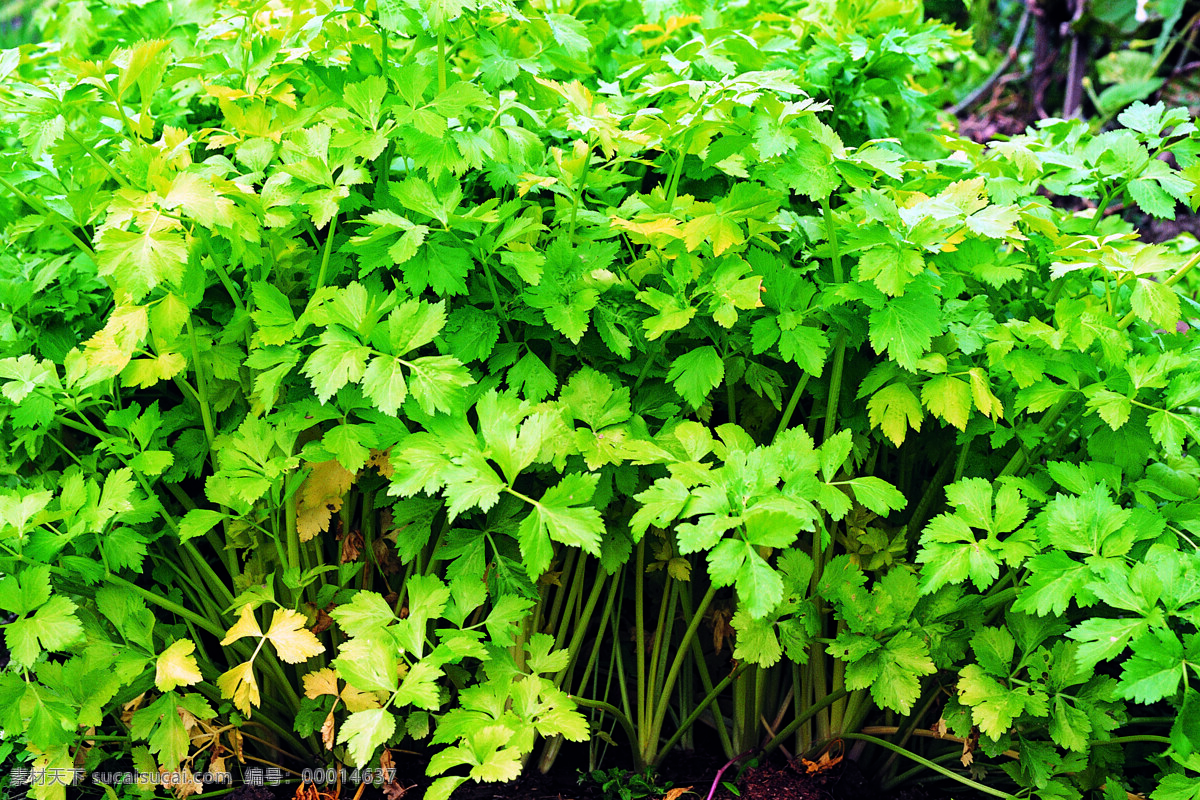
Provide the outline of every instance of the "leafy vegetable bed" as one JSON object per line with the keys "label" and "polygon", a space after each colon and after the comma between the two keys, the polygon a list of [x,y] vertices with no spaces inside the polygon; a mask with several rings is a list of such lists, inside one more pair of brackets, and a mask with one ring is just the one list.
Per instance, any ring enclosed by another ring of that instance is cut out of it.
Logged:
{"label": "leafy vegetable bed", "polygon": [[[271,768],[296,779],[339,766],[389,771],[401,758],[421,764],[436,800],[464,785],[555,769],[563,746],[580,747],[569,767],[646,769],[707,737],[725,759],[783,748],[817,762],[836,747],[889,788],[932,775],[996,797],[1199,799],[1200,497],[1198,341],[1176,323],[1195,317],[1195,242],[1148,245],[1110,207],[1123,202],[1161,219],[1198,202],[1200,136],[1185,112],[1135,103],[1104,133],[1076,120],[1048,120],[1015,139],[976,145],[941,123],[928,95],[968,40],[905,2],[788,2],[689,9],[656,2],[562,6],[484,1],[75,3],[40,10],[46,42],[0,52],[3,137],[0,333],[0,601],[10,662],[0,676],[0,754],[32,778],[31,797],[164,795],[165,787],[97,784],[97,767],[172,776],[177,797],[215,789],[203,777]],[[86,789],[54,779],[78,768]]]}

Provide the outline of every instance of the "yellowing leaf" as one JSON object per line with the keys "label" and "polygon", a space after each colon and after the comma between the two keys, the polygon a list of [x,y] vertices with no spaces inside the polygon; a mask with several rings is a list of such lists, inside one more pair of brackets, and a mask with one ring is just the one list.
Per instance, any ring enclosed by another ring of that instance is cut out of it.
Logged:
{"label": "yellowing leaf", "polygon": [[135,302],[139,301],[161,282],[176,284],[181,282],[189,253],[183,234],[177,231],[158,230],[142,233],[109,228],[101,234],[96,249],[99,275],[112,277],[119,298],[123,297]]}
{"label": "yellowing leaf", "polygon": [[302,542],[310,540],[328,529],[332,515],[340,510],[344,496],[357,477],[334,459],[327,461],[308,465],[312,470],[301,487],[297,505],[297,531]]}
{"label": "yellowing leaf", "polygon": [[183,356],[177,353],[166,352],[152,358],[133,359],[122,371],[121,375],[124,383],[127,387],[138,388],[147,388],[154,385],[163,380],[167,380],[177,375],[185,369],[186,361]]}
{"label": "yellowing leaf", "polygon": [[518,192],[518,197],[523,197],[533,190],[537,189],[546,188],[559,182],[557,178],[546,176],[541,176],[531,173],[525,173],[521,177],[517,184]]}
{"label": "yellowing leaf", "polygon": [[305,696],[312,700],[322,695],[338,695],[336,672],[329,668],[324,668],[303,676],[303,681]]}
{"label": "yellowing leaf", "polygon": [[976,407],[986,415],[995,419],[1003,419],[1003,407],[999,399],[991,392],[986,374],[979,368],[974,368],[969,371],[972,393]]}
{"label": "yellowing leaf", "polygon": [[129,362],[135,349],[141,346],[148,332],[149,324],[146,306],[117,306],[108,318],[104,327],[85,342],[83,350],[89,378],[96,381],[116,376]]}
{"label": "yellowing leaf", "polygon": [[194,655],[195,643],[189,639],[181,639],[170,645],[157,659],[155,683],[157,688],[164,692],[172,690],[179,686],[186,686],[199,682],[202,678]]}
{"label": "yellowing leaf", "polygon": [[234,667],[218,677],[217,684],[223,696],[233,700],[235,707],[248,717],[252,714],[252,707],[259,706],[261,700],[259,688],[252,672],[252,662],[245,662]]}
{"label": "yellowing leaf", "polygon": [[347,684],[342,690],[340,696],[349,711],[353,712],[380,707],[379,699],[372,693],[361,691]]}
{"label": "yellowing leaf", "polygon": [[226,637],[221,641],[221,645],[225,646],[239,639],[247,636],[262,637],[263,635],[260,627],[254,617],[252,607],[249,603],[242,608],[237,621],[227,632]]}
{"label": "yellowing leaf", "polygon": [[922,400],[931,413],[949,423],[960,430],[965,430],[970,415],[972,404],[970,386],[965,382],[949,375],[939,375],[932,378],[924,384],[921,394]]}
{"label": "yellowing leaf", "polygon": [[916,431],[920,430],[923,412],[917,398],[905,383],[893,383],[876,392],[868,402],[868,414],[871,425],[881,427],[885,435],[898,447],[903,443],[909,426]]}
{"label": "yellowing leaf", "polygon": [[302,662],[324,651],[324,647],[312,632],[304,627],[306,620],[304,616],[297,612],[289,609],[277,609],[274,613],[271,624],[265,636],[273,644],[279,656],[283,661],[293,664]]}
{"label": "yellowing leaf", "polygon": [[701,242],[707,240],[711,242],[714,256],[719,256],[729,248],[745,241],[743,230],[728,216],[721,213],[712,213],[696,217],[684,225],[685,245],[689,251],[695,250]]}

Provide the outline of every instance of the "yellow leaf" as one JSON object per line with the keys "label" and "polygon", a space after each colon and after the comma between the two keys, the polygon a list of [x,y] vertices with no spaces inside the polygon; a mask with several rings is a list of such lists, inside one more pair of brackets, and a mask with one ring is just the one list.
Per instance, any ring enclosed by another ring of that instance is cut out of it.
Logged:
{"label": "yellow leaf", "polygon": [[354,712],[376,708],[380,708],[380,701],[373,693],[363,692],[348,685],[341,691],[340,697],[350,712]]}
{"label": "yellow leaf", "polygon": [[199,682],[202,678],[194,655],[195,643],[189,639],[181,639],[170,645],[157,659],[155,683],[159,690],[165,692],[180,686],[186,686]]}
{"label": "yellow leaf", "polygon": [[241,638],[248,636],[262,637],[263,634],[260,627],[254,617],[251,604],[246,604],[241,610],[238,621],[228,630],[226,637],[221,641],[221,645],[225,646]]}
{"label": "yellow leaf", "polygon": [[289,609],[278,609],[274,612],[271,625],[266,634],[266,638],[272,642],[279,656],[283,661],[293,664],[300,663],[325,651],[324,647],[312,632],[304,627],[306,620],[302,614]]}
{"label": "yellow leaf", "polygon": [[312,700],[322,695],[338,695],[336,672],[329,668],[324,668],[303,676],[305,696]]}
{"label": "yellow leaf", "polygon": [[95,380],[107,379],[116,375],[129,363],[135,349],[140,347],[149,330],[148,312],[146,306],[118,306],[110,315],[104,327],[84,343],[83,351],[89,376]]}
{"label": "yellow leaf", "polygon": [[517,184],[519,197],[523,197],[531,191],[538,189],[545,188],[554,185],[558,182],[557,178],[546,176],[541,176],[531,173],[524,173],[521,177]]}
{"label": "yellow leaf", "polygon": [[987,376],[981,368],[974,368],[969,371],[969,375],[974,402],[981,412],[995,419],[1003,419],[1003,407],[1000,400],[991,392]]}
{"label": "yellow leaf", "polygon": [[133,388],[147,388],[154,385],[163,380],[167,380],[174,377],[185,369],[187,364],[183,356],[177,353],[169,352],[164,352],[152,358],[143,358],[131,360],[121,372],[124,385]]}
{"label": "yellow leaf", "polygon": [[297,531],[302,542],[308,541],[328,529],[332,514],[338,512],[342,506],[344,496],[356,479],[355,474],[348,471],[335,458],[328,461],[308,465],[312,470],[302,484],[297,504]]}
{"label": "yellow leaf", "polygon": [[238,710],[247,717],[251,716],[252,708],[260,705],[260,692],[252,671],[252,662],[245,662],[234,667],[218,677],[217,684],[224,697],[232,699]]}
{"label": "yellow leaf", "polygon": [[695,250],[702,241],[711,241],[714,256],[719,256],[730,247],[745,242],[744,234],[738,225],[726,215],[719,213],[711,213],[695,217],[684,226],[685,244],[689,251]]}
{"label": "yellow leaf", "polygon": [[876,392],[868,402],[868,417],[872,427],[881,427],[884,434],[898,447],[903,443],[909,427],[919,432],[923,415],[923,410],[919,402],[908,386],[902,383],[893,383]]}

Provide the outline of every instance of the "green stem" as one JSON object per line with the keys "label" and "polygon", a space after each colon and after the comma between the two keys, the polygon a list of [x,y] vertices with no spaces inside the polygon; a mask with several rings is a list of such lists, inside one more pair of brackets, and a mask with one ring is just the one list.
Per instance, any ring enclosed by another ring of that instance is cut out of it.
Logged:
{"label": "green stem", "polygon": [[481,260],[484,270],[485,277],[488,284],[495,312],[500,321],[501,327],[505,336],[506,342],[511,344],[514,340],[512,332],[509,326],[507,316],[502,307],[499,296],[496,283],[490,263],[490,258],[482,258]]}
{"label": "green stem", "polygon": [[[636,392],[648,375],[650,369],[653,365],[655,359],[651,354],[647,353],[640,371],[631,390]],[[659,341],[662,353],[665,355],[668,340],[671,332],[667,331]]]}
{"label": "green stem", "polygon": [[844,732],[839,735],[844,739],[852,739],[864,741],[883,747],[896,753],[977,791],[1006,800],[1018,800],[1015,796],[965,777],[948,769],[933,761],[917,755],[905,749],[886,740],[865,734]]}
{"label": "green stem", "polygon": [[444,23],[439,26],[437,37],[437,52],[438,56],[437,65],[439,94],[444,93],[447,89],[447,72],[445,38]]}
{"label": "green stem", "polygon": [[[1200,251],[1162,283],[1167,287],[1173,286],[1180,281],[1198,264],[1200,264]],[[1118,322],[1118,330],[1126,330],[1132,323],[1135,318],[1134,312],[1130,311]]]}
{"label": "green stem", "polygon": [[201,417],[204,428],[210,456],[215,439],[215,428],[208,399],[208,393],[207,382],[204,369],[201,361],[198,341],[190,313],[186,319],[186,326],[188,331],[193,360],[193,365],[196,373],[197,387]]}
{"label": "green stem", "polygon": [[[0,175],[0,185],[2,185],[18,199],[44,216],[82,251],[95,261],[96,255],[92,247],[80,238],[70,229],[64,225],[60,219],[72,222],[38,201],[22,192]],[[114,288],[110,281],[110,289]]]}
{"label": "green stem", "polygon": [[1168,745],[1172,744],[1171,738],[1163,736],[1147,735],[1131,735],[1129,736],[1114,737],[1110,739],[1093,741],[1089,743],[1089,747],[1103,746],[1107,745],[1140,743],[1155,743]]}
{"label": "green stem", "polygon": [[[660,749],[653,764],[658,765],[679,741],[687,730],[691,728],[709,706],[714,704],[722,692],[746,670],[751,666],[751,662],[744,662],[739,665],[717,684],[706,686],[707,693],[688,717],[683,720],[676,731]],[[721,713],[717,708],[713,716],[717,716]],[[722,722],[717,729],[723,730]]]}
{"label": "green stem", "polygon": [[803,713],[798,715],[785,727],[779,731],[763,748],[765,753],[771,753],[780,745],[796,730],[823,710],[849,694],[848,690],[843,688],[829,694],[811,706]]}
{"label": "green stem", "polygon": [[583,707],[604,711],[617,720],[624,730],[630,742],[635,771],[640,771],[645,768],[645,764],[642,760],[637,743],[637,735],[629,718],[619,709],[605,701],[592,700],[576,696],[571,696],[572,701]]}
{"label": "green stem", "polygon": [[[635,641],[636,651],[635,655],[637,682],[637,715],[639,731],[648,728],[649,717],[647,704],[646,681],[644,614],[645,543],[645,537],[638,541],[636,556],[635,609]],[[640,748],[641,740],[635,737],[635,747]]]}
{"label": "green stem", "polygon": [[788,403],[783,412],[773,437],[772,441],[778,440],[780,436],[788,427],[808,382],[810,376],[806,372],[790,396]]}
{"label": "green stem", "polygon": [[669,669],[660,694],[661,703],[653,719],[651,733],[652,737],[651,741],[657,742],[659,738],[669,704],[666,700],[670,695],[681,670],[692,641],[695,637],[704,616],[716,593],[716,586],[711,584],[692,615],[689,624],[679,645],[674,659]]}
{"label": "green stem", "polygon": [[[1047,410],[1037,425],[1043,436],[1064,411],[1070,400],[1069,394],[1059,399],[1052,407]],[[1018,450],[1000,472],[999,477],[1015,475],[1026,465],[1027,457],[1024,451]]]}
{"label": "green stem", "polygon": [[318,274],[316,289],[319,290],[324,286],[327,276],[327,271],[331,256],[332,248],[337,226],[337,215],[335,214],[331,219],[327,236],[324,245],[322,259]]}
{"label": "green stem", "polygon": [[571,244],[574,240],[578,211],[583,199],[583,192],[586,186],[586,180],[590,166],[591,156],[591,150],[589,145],[588,153],[585,158],[576,187],[573,200],[567,240]]}
{"label": "green stem", "polygon": [[126,188],[128,184],[120,174],[116,172],[107,159],[102,158],[96,150],[87,144],[81,139],[68,127],[64,131],[64,133],[96,160],[99,164],[120,187]]}

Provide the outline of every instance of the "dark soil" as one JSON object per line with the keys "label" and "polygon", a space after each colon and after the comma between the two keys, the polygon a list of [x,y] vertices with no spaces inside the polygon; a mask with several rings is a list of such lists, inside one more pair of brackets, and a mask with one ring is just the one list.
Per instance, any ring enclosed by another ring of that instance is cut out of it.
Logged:
{"label": "dark soil", "polygon": [[[712,800],[930,800],[931,796],[918,786],[904,787],[898,791],[883,793],[854,762],[844,761],[829,769],[811,773],[801,762],[778,759],[741,771],[730,767],[712,795]],[[509,783],[467,783],[454,793],[454,800],[621,800],[615,793],[606,796],[596,782],[579,780],[580,771],[561,761],[558,768],[547,776],[534,770]],[[677,753],[665,766],[655,783],[665,789],[686,789],[679,799],[708,798],[722,760],[709,754]],[[367,786],[358,800],[414,800],[423,794],[430,779],[397,775],[398,781],[387,794],[375,786]],[[292,800],[298,796],[295,784],[281,787],[241,787],[228,796],[229,800]],[[343,786],[340,800],[349,800],[355,796],[356,785]],[[331,787],[325,787],[318,800],[335,800]],[[651,800],[664,794],[650,796],[634,795],[634,800]],[[726,783],[737,785],[739,794],[735,795],[726,788]],[[307,800],[313,795],[300,792],[300,800]]]}

